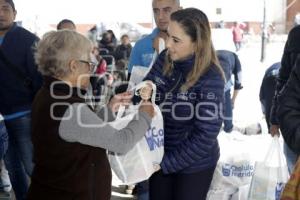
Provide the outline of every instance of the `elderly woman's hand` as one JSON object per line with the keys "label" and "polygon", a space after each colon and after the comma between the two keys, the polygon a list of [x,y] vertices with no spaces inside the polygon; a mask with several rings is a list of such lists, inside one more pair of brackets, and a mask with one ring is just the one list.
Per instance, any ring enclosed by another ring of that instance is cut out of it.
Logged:
{"label": "elderly woman's hand", "polygon": [[142,100],[142,103],[140,104],[139,111],[147,113],[152,119],[155,115],[155,112],[154,107],[152,103],[148,101]]}
{"label": "elderly woman's hand", "polygon": [[113,97],[108,104],[108,105],[112,111],[113,112],[117,112],[120,106],[129,106],[127,105],[131,104],[131,100],[133,96],[133,93],[129,91],[127,92],[121,93],[114,96]]}

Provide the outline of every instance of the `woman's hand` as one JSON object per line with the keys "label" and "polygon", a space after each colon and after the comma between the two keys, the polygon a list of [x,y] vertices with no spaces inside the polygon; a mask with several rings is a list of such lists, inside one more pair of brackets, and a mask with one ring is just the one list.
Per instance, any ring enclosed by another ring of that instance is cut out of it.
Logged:
{"label": "woman's hand", "polygon": [[132,92],[128,91],[128,92],[121,93],[114,96],[112,98],[108,104],[108,105],[112,111],[113,112],[117,112],[120,106],[126,106],[130,105],[132,101],[131,100],[133,96]]}

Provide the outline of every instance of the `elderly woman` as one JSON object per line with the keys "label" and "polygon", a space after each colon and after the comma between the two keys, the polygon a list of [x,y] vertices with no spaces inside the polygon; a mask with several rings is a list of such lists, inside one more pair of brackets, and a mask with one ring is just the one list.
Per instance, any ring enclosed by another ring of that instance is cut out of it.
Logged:
{"label": "elderly woman", "polygon": [[108,120],[113,120],[113,112],[118,109],[118,105],[129,102],[131,97],[130,93],[122,93],[112,98],[107,107],[96,112],[85,103],[84,95],[89,84],[89,76],[94,66],[91,60],[92,45],[90,41],[78,33],[68,30],[46,33],[38,44],[35,58],[41,72],[44,76],[44,83],[34,100],[32,112],[32,137],[34,148],[34,160],[35,166],[28,195],[28,200],[84,200],[93,199],[109,200],[111,195],[111,170],[106,154],[106,150],[118,153],[126,153],[144,134],[149,127],[154,113],[153,107],[149,105],[141,105],[138,114],[125,128],[119,131],[104,123],[103,115]]}

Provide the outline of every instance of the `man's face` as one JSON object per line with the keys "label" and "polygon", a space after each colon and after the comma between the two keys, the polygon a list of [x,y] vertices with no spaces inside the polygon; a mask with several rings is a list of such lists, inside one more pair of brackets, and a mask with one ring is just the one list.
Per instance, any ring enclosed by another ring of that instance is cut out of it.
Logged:
{"label": "man's face", "polygon": [[170,19],[170,15],[174,12],[180,9],[180,7],[176,2],[176,0],[153,0],[152,4],[154,16],[155,21],[158,28],[162,31],[167,31]]}
{"label": "man's face", "polygon": [[0,0],[0,31],[8,30],[12,25],[15,19],[16,15],[16,11],[14,11],[10,4],[6,3],[5,0]]}
{"label": "man's face", "polygon": [[121,43],[125,45],[128,45],[130,42],[128,37],[124,37],[121,39]]}

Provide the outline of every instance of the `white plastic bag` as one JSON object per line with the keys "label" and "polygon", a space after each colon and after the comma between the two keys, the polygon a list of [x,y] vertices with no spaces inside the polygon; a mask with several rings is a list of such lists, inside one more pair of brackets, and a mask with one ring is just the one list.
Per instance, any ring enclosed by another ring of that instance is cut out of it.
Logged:
{"label": "white plastic bag", "polygon": [[250,188],[250,184],[246,185],[244,185],[238,188],[238,191],[232,195],[231,200],[247,200],[248,196],[249,188]]}
{"label": "white plastic bag", "polygon": [[231,199],[232,193],[232,191],[222,190],[224,189],[221,189],[217,190],[209,190],[207,195],[206,200],[227,200]]}
{"label": "white plastic bag", "polygon": [[[159,164],[162,160],[164,152],[164,141],[163,118],[161,112],[158,106],[154,105],[156,115],[152,120],[151,126],[145,134],[145,136],[127,153],[122,155],[109,153],[108,155],[111,167],[117,176],[123,183],[128,184],[132,184],[146,180],[155,172],[154,164]],[[110,123],[110,125],[119,130],[127,126],[128,123],[132,120],[134,116],[138,111],[138,106],[132,106],[126,111],[126,115],[124,117],[120,117],[119,112],[116,120]],[[152,98],[156,97],[155,96],[155,88],[153,91]],[[136,87],[138,88],[145,83],[143,82]]]}
{"label": "white plastic bag", "polygon": [[279,142],[279,138],[276,136],[274,136],[268,152],[265,158],[264,162],[256,162],[254,174],[251,183],[249,194],[249,200],[280,200],[280,195],[289,177],[289,174],[284,154],[283,155],[283,150]]}
{"label": "white plastic bag", "polygon": [[272,139],[269,135],[253,135],[251,136],[243,135],[237,131],[233,131],[233,132],[229,134],[224,132],[221,132],[218,137],[218,141],[220,146],[220,158],[217,164],[212,181],[209,192],[207,196],[207,200],[216,200],[223,199],[230,200],[233,198],[241,200],[246,200],[248,195],[248,191],[254,171],[255,161],[262,161],[268,149],[268,144],[270,144]]}

